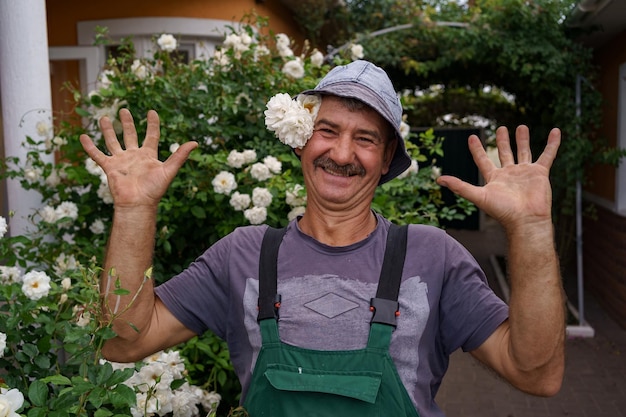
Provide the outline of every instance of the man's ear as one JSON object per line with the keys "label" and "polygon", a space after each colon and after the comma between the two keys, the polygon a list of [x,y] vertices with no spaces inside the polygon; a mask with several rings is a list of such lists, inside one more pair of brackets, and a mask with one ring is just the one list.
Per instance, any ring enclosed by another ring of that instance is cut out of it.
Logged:
{"label": "man's ear", "polygon": [[294,153],[299,157],[301,157],[302,152],[302,148],[298,147],[299,148],[293,148]]}
{"label": "man's ear", "polygon": [[384,166],[382,172],[383,176],[389,172],[391,162],[395,153],[396,149],[398,145],[398,141],[399,139],[394,137],[391,141],[387,143],[384,153]]}

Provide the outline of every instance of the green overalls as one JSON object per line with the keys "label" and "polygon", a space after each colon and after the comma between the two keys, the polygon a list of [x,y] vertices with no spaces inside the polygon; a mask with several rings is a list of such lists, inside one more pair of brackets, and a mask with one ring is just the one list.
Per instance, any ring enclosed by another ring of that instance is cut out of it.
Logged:
{"label": "green overalls", "polygon": [[285,230],[268,228],[262,244],[259,272],[259,320],[262,339],[262,346],[256,362],[250,386],[243,406],[251,417],[261,417],[356,416],[360,417],[381,416],[404,416],[419,417],[401,380],[389,353],[389,347],[392,333],[395,328],[399,305],[397,301],[406,248],[407,228],[392,225],[389,233],[385,255],[376,297],[371,300],[371,309],[373,313],[367,346],[363,349],[340,351],[319,351],[300,348],[280,342],[277,322],[281,296],[277,294],[277,260],[278,250]]}

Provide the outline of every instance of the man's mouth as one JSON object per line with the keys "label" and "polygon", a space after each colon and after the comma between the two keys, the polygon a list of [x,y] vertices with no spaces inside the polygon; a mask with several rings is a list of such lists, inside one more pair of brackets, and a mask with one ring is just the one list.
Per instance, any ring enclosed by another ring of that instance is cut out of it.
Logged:
{"label": "man's mouth", "polygon": [[314,165],[316,168],[320,168],[331,175],[348,177],[353,176],[365,176],[365,171],[363,167],[359,165],[353,164],[340,165],[336,163],[331,159],[326,157],[321,157],[314,160]]}

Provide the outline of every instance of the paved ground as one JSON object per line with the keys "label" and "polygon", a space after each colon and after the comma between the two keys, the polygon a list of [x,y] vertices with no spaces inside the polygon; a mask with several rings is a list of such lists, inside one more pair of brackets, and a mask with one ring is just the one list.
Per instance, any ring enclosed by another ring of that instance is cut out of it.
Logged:
{"label": "paved ground", "polygon": [[[585,300],[585,319],[595,331],[594,338],[568,338],[566,345],[566,371],[563,385],[559,394],[550,398],[532,397],[514,389],[476,361],[470,355],[459,352],[452,355],[450,367],[437,397],[437,401],[449,417],[554,417],[558,416],[577,417],[626,417],[626,331],[608,316],[590,295]],[[498,226],[490,221],[485,221],[481,231],[448,231],[470,250],[484,268],[493,287],[498,292],[496,276],[488,258],[491,254],[505,254],[505,240]]]}

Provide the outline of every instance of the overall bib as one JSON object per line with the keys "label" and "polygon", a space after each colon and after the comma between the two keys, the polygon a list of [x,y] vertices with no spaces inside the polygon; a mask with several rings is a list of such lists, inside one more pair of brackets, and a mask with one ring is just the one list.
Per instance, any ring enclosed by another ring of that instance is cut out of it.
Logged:
{"label": "overall bib", "polygon": [[262,346],[256,361],[250,387],[243,405],[250,417],[281,417],[356,416],[360,417],[389,416],[398,417],[402,416],[419,417],[417,412],[399,376],[389,353],[389,347],[392,333],[396,325],[399,305],[397,301],[406,250],[407,228],[391,225],[376,296],[371,301],[372,318],[367,346],[363,349],[339,351],[320,351],[301,348],[280,342],[277,322],[281,296],[277,294],[277,260],[278,250],[285,230],[268,228],[262,244],[259,271],[259,321],[262,339]]}

